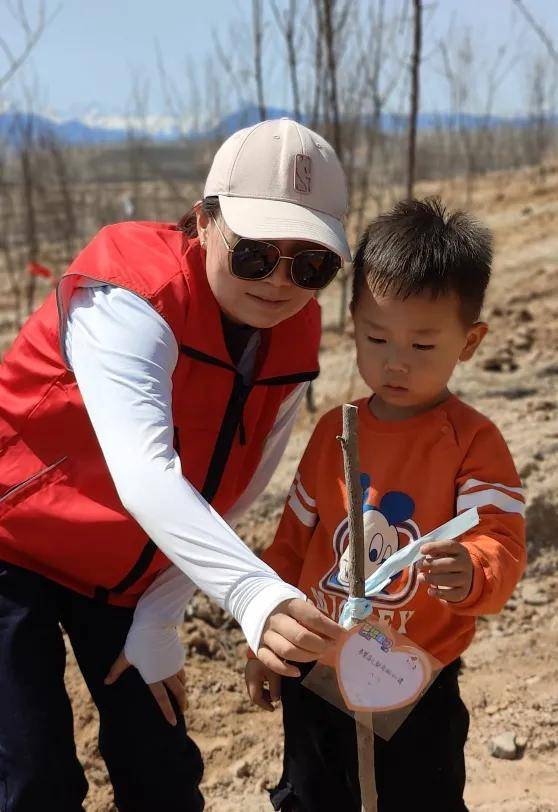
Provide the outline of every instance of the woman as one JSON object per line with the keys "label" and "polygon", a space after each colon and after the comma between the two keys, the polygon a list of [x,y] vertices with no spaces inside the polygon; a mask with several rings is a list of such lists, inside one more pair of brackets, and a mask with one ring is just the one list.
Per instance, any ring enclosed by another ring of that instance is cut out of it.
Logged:
{"label": "woman", "polygon": [[184,654],[176,633],[187,603],[197,585],[235,616],[260,659],[280,674],[298,674],[285,660],[313,660],[337,637],[337,627],[253,555],[229,527],[265,487],[283,453],[296,411],[309,381],[318,374],[319,314],[314,293],[330,282],[349,252],[341,222],[346,206],[345,176],[332,149],[319,135],[284,118],[237,132],[217,151],[201,201],[178,227],[152,223],[123,223],[103,229],[74,261],[53,293],[24,326],[0,368],[0,811],[29,812],[47,808],[63,812],[81,811],[88,786],[75,752],[70,704],[64,688],[64,627],[100,716],[99,747],[113,783],[116,806],[123,812],[197,810],[204,808],[199,786],[203,768],[198,748],[187,735],[183,717]]}

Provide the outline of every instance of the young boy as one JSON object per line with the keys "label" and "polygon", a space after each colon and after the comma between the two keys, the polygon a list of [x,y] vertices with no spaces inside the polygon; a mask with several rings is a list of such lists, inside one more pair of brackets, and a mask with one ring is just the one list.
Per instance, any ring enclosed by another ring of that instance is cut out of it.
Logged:
{"label": "young boy", "polygon": [[[359,372],[373,394],[359,401],[359,448],[364,497],[366,578],[399,548],[475,505],[479,510],[480,524],[458,540],[424,544],[422,562],[400,573],[384,592],[373,598],[374,613],[440,660],[446,667],[389,742],[375,738],[375,766],[380,812],[399,812],[427,809],[431,812],[464,812],[464,752],[470,718],[458,691],[459,658],[474,638],[476,616],[500,612],[525,568],[524,494],[510,454],[498,430],[491,422],[448,391],[448,382],[457,363],[471,360],[488,329],[479,317],[491,269],[491,234],[463,212],[448,215],[438,200],[401,202],[392,211],[375,219],[363,234],[355,259],[352,309]],[[347,594],[344,553],[347,542],[347,504],[341,448],[336,436],[342,433],[341,406],[320,418],[297,472],[277,534],[264,559],[286,580],[299,586],[321,610],[337,621]],[[285,749],[283,777],[272,795],[273,808],[291,812],[361,812],[354,720],[300,685],[300,679],[280,679],[252,658],[246,668],[247,687],[253,702],[270,710],[282,692]]]}

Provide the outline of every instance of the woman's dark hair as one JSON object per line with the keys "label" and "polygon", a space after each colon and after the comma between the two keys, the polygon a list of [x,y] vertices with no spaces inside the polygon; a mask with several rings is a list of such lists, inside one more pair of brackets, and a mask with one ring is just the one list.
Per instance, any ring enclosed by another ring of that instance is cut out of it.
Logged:
{"label": "woman's dark hair", "polygon": [[401,298],[428,293],[434,298],[455,291],[461,303],[461,315],[466,325],[478,320],[489,278],[492,258],[492,236],[490,231],[471,216],[461,211],[449,214],[438,197],[419,201],[414,199],[400,202],[390,211],[377,217],[369,224],[360,240],[354,260],[353,307],[364,285],[379,295],[389,294]]}
{"label": "woman's dark hair", "polygon": [[[185,233],[188,238],[195,238],[197,235],[197,231],[196,210],[193,206],[181,219],[177,224],[177,228]],[[203,199],[201,203],[201,210],[208,216],[217,217],[220,213],[220,208],[218,196],[211,196]]]}

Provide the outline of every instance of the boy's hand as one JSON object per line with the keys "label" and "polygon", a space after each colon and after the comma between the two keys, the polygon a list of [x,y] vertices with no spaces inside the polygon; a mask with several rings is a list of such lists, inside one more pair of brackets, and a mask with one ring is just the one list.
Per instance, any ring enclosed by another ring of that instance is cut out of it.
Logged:
{"label": "boy's hand", "polygon": [[281,695],[281,677],[268,668],[256,659],[249,659],[246,665],[245,672],[245,679],[248,693],[253,704],[257,705],[265,710],[272,711],[276,710],[273,703],[279,700]]}
{"label": "boy's hand", "polygon": [[472,559],[466,546],[455,540],[429,542],[421,547],[421,553],[425,556],[420,565],[419,583],[429,584],[428,595],[449,602],[458,602],[464,600],[469,595],[472,586],[474,570]]}
{"label": "boy's hand", "polygon": [[340,626],[317,609],[311,602],[300,599],[290,599],[279,604],[269,616],[265,624],[257,654],[258,659],[270,670],[282,676],[299,677],[301,672],[295,667],[284,660],[311,662],[320,658],[336,641],[343,632]]}

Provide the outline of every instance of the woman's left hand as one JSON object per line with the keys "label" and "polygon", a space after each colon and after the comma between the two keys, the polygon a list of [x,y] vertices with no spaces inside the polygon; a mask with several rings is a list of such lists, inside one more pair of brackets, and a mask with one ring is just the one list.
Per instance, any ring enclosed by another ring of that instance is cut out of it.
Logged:
{"label": "woman's left hand", "polygon": [[257,658],[268,668],[280,676],[295,677],[301,676],[299,669],[288,661],[303,662],[311,662],[318,659],[329,649],[334,646],[343,631],[339,625],[315,607],[312,602],[299,599],[289,599],[279,604],[269,616],[264,626],[257,652]]}
{"label": "woman's left hand", "polygon": [[[177,718],[169,697],[169,692],[173,695],[181,712],[184,713],[187,707],[186,692],[186,680],[185,671],[183,667],[179,671],[164,680],[152,683],[146,683],[160,708],[166,720],[174,727],[177,723]],[[129,667],[133,667],[122,651],[112,666],[105,680],[105,685],[113,685]]]}

